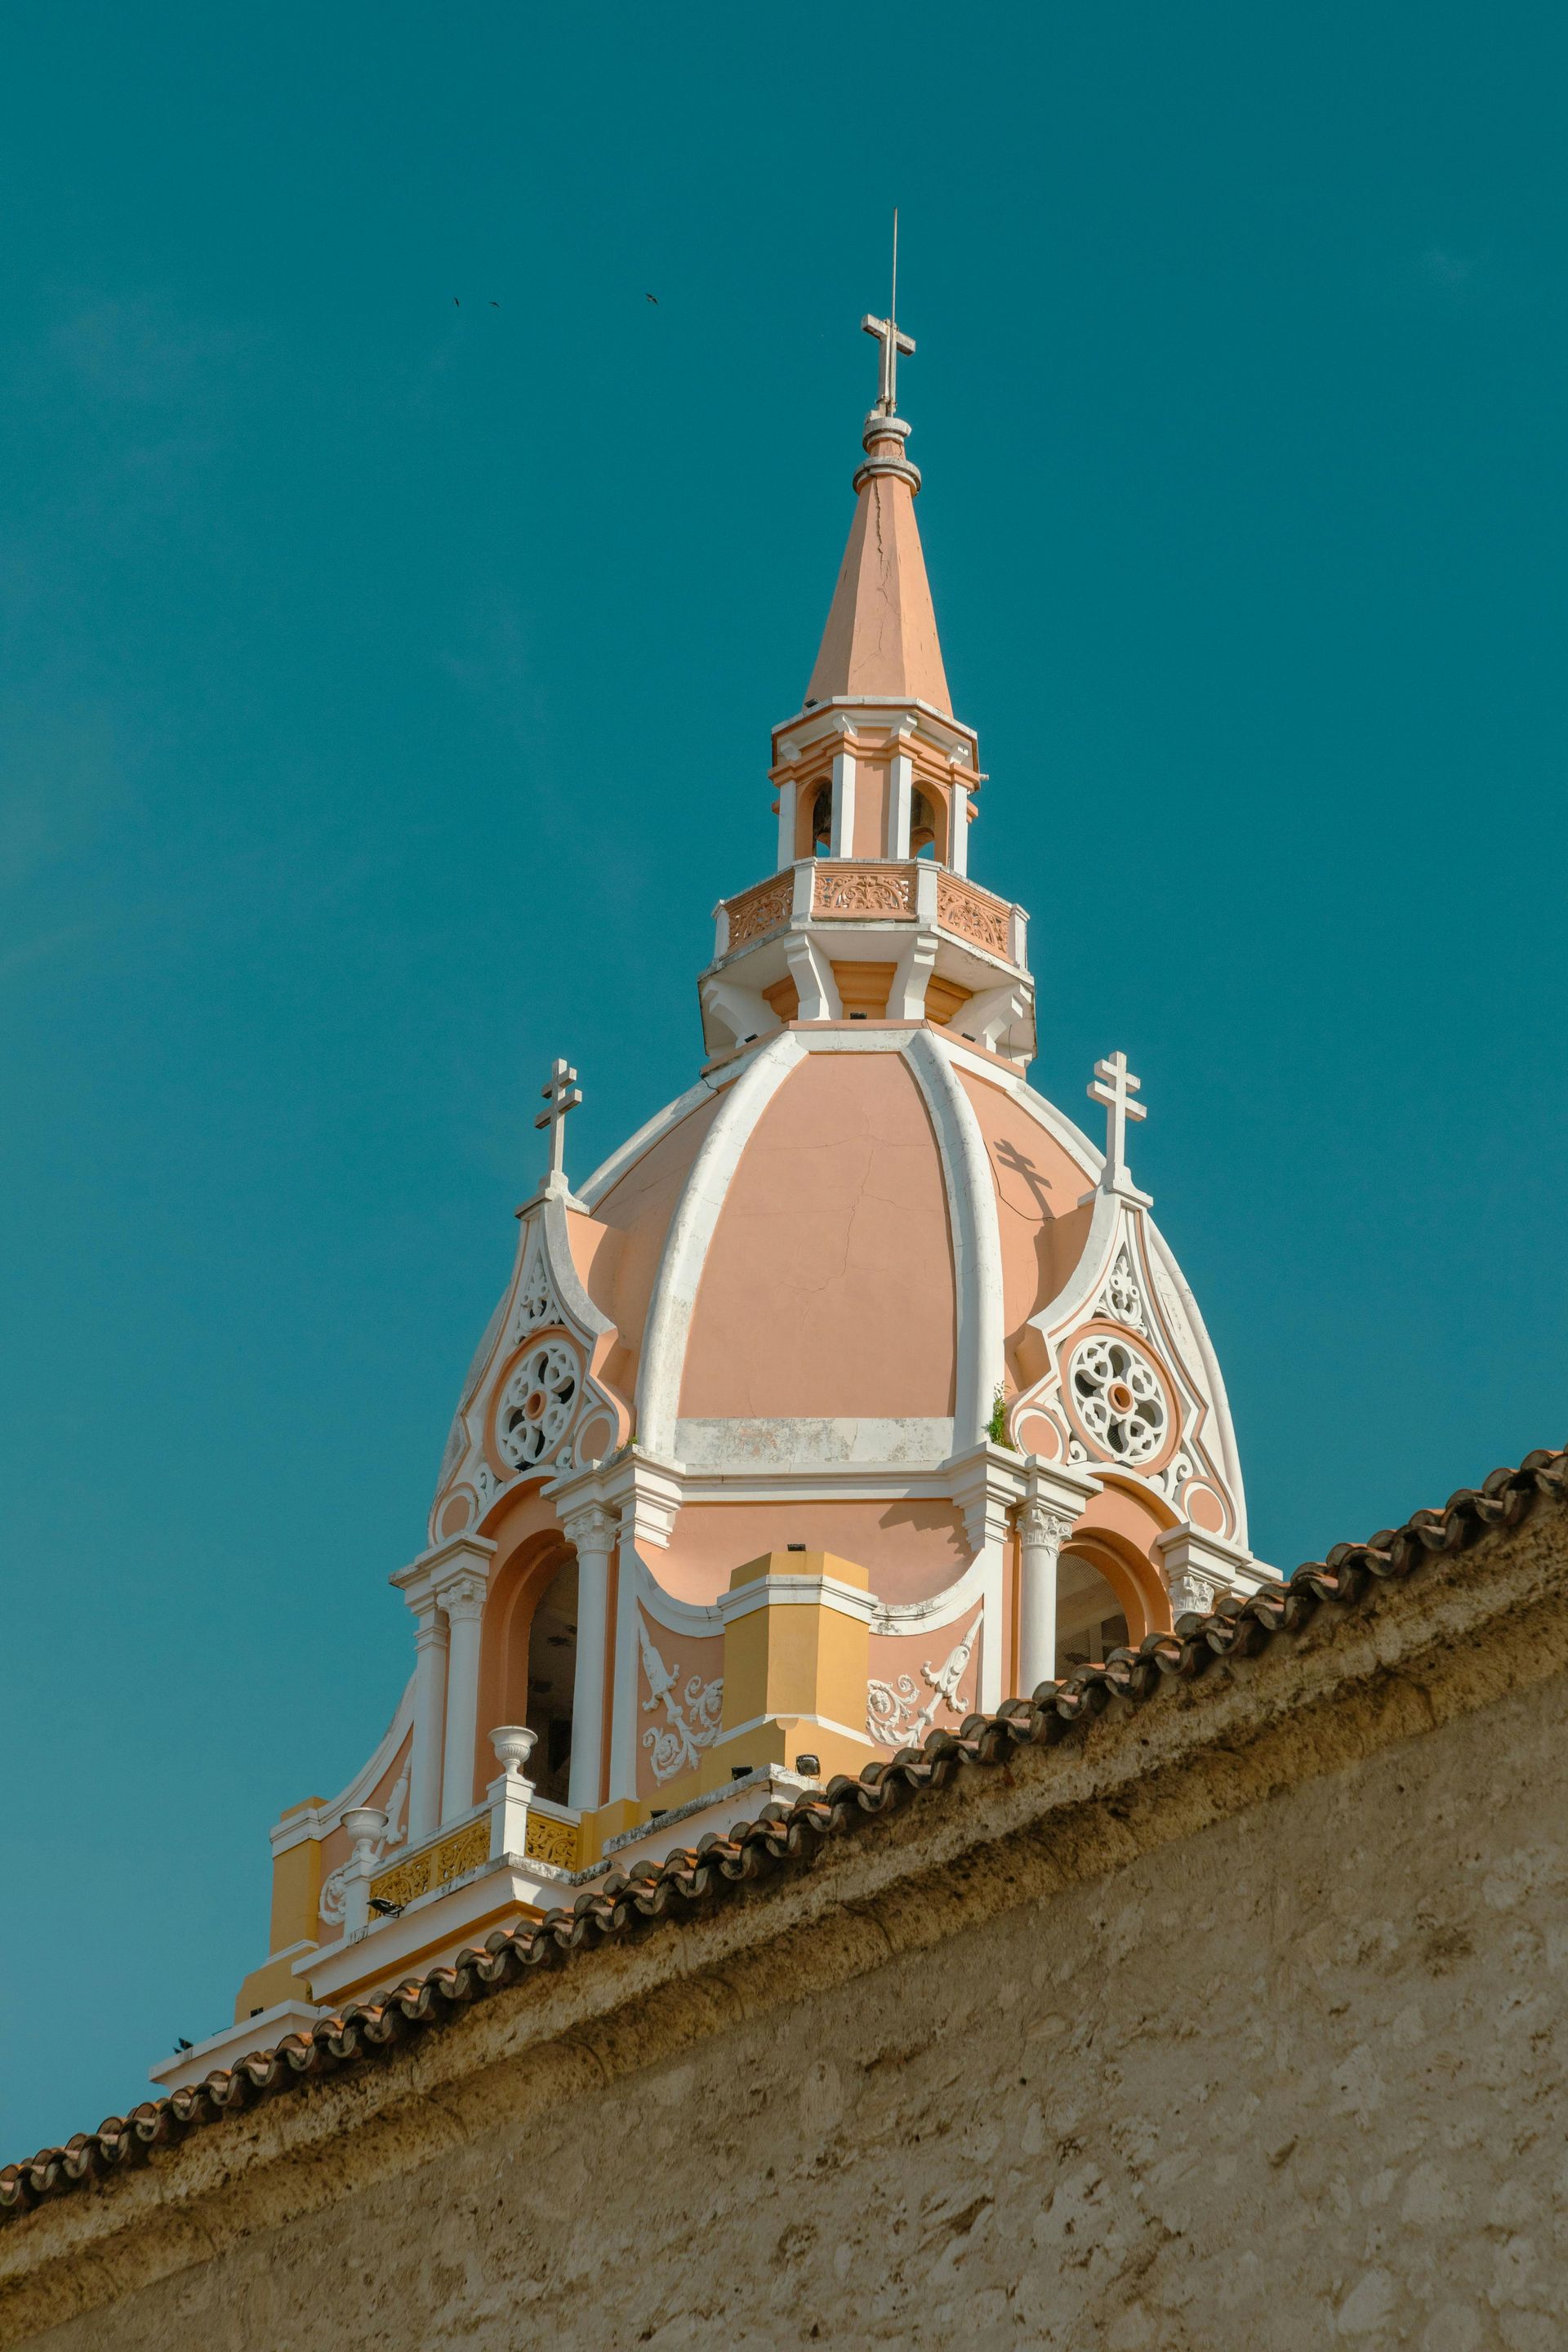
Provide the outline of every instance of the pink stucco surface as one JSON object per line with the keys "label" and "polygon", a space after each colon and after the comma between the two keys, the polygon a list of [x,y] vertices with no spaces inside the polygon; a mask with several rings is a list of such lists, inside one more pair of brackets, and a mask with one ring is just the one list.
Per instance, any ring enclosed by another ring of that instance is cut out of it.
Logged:
{"label": "pink stucco surface", "polygon": [[1053,1136],[1005,1089],[963,1069],[960,1079],[975,1110],[989,1157],[997,1202],[1003,1263],[1005,1324],[1009,1351],[1028,1318],[1055,1297],[1078,1263],[1087,1234],[1089,1212],[1077,1205],[1091,1181]]}
{"label": "pink stucco surface", "polygon": [[953,1411],[954,1290],[945,1196],[936,1139],[914,1079],[897,1054],[835,1053],[810,1055],[788,1076],[764,1112],[740,1160],[717,1223],[700,1281],[687,1353],[680,1411],[686,1416],[936,1416]]}
{"label": "pink stucco surface", "polygon": [[947,1501],[902,1498],[888,1500],[689,1504],[679,1516],[668,1550],[656,1556],[656,1572],[665,1590],[686,1601],[710,1604],[726,1589],[734,1568],[797,1538],[856,1562],[868,1570],[870,1589],[879,1600],[902,1601],[923,1599],[948,1588],[968,1565],[969,1554],[958,1510]]}
{"label": "pink stucco surface", "polygon": [[[807,690],[808,705],[837,697],[873,696],[922,699],[943,712],[952,709],[910,487],[898,478],[868,477],[861,489],[820,648]],[[885,454],[897,454],[897,442],[879,445]]]}
{"label": "pink stucco surface", "polygon": [[[600,1201],[595,1221],[608,1231],[605,1244],[594,1253],[584,1276],[595,1303],[617,1327],[618,1341],[606,1364],[606,1377],[627,1398],[635,1391],[637,1361],[652,1290],[657,1277],[668,1224],[689,1172],[715,1115],[719,1095],[702,1103],[642,1155]],[[577,1258],[581,1243],[574,1237],[574,1255]]]}

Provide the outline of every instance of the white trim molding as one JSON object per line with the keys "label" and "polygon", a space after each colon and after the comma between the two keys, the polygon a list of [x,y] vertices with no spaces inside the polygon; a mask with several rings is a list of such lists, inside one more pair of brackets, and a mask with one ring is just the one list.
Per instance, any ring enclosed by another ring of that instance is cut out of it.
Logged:
{"label": "white trim molding", "polygon": [[948,1045],[928,1029],[910,1036],[903,1052],[930,1110],[942,1164],[948,1203],[957,1317],[954,1447],[965,1451],[984,1439],[995,1393],[1005,1380],[1005,1327],[1000,1228],[993,1175],[978,1118],[955,1071]]}
{"label": "white trim molding", "polygon": [[724,1096],[689,1172],[669,1224],[651,1303],[637,1383],[637,1428],[640,1447],[666,1460],[675,1454],[679,1398],[691,1322],[706,1256],[741,1156],[774,1095],[805,1055],[795,1037],[784,1032],[769,1040]]}

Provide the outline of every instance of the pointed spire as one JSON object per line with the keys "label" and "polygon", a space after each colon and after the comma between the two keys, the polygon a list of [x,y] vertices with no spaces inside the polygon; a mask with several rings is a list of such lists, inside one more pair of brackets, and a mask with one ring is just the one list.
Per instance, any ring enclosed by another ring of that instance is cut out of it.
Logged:
{"label": "pointed spire", "polygon": [[879,398],[866,420],[862,442],[867,457],[853,478],[858,500],[826,627],[806,694],[808,704],[841,697],[921,700],[951,716],[951,703],[913,503],[921,478],[903,451],[910,426],[896,414],[898,358],[914,354],[914,340],[900,331],[896,319],[897,222],[895,214],[893,296],[886,320],[867,315],[861,327],[880,343]]}

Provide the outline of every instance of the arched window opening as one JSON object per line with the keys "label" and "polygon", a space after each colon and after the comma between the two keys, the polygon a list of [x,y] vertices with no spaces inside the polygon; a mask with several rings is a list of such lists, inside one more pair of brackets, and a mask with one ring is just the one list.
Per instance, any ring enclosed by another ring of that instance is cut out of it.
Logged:
{"label": "arched window opening", "polygon": [[925,793],[917,788],[912,791],[910,801],[910,851],[914,856],[934,858],[936,845],[935,821],[931,805]]}
{"label": "arched window opening", "polygon": [[816,793],[813,806],[812,825],[812,852],[814,856],[830,855],[832,833],[832,790],[830,784],[824,784]]}
{"label": "arched window opening", "polygon": [[529,1771],[541,1795],[563,1803],[567,1801],[576,1657],[578,1570],[574,1558],[563,1565],[536,1604],[530,1627],[529,1643],[527,1725],[538,1736]]}
{"label": "arched window opening", "polygon": [[1088,1560],[1068,1552],[1061,1557],[1058,1569],[1057,1622],[1057,1671],[1061,1676],[1086,1664],[1102,1662],[1115,1648],[1128,1644],[1128,1622],[1112,1588]]}

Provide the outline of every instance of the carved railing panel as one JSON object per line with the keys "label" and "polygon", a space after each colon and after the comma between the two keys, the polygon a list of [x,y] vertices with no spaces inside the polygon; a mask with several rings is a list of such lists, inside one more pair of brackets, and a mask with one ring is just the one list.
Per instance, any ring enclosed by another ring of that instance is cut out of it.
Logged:
{"label": "carved railing panel", "polygon": [[937,919],[939,928],[1005,961],[1009,960],[1009,907],[965,880],[945,872],[939,872],[937,887]]}
{"label": "carved railing panel", "polygon": [[568,1870],[575,1870],[579,1867],[580,1831],[578,1823],[558,1820],[531,1809],[528,1819],[526,1835],[526,1853],[529,1857]]}
{"label": "carved railing panel", "polygon": [[916,914],[914,868],[898,864],[882,865],[826,863],[818,865],[815,871],[813,912],[817,918],[838,919],[912,919]]}
{"label": "carved railing panel", "polygon": [[489,1811],[443,1839],[424,1847],[371,1882],[371,1898],[404,1906],[465,1875],[489,1859],[490,1837]]}
{"label": "carved railing panel", "polygon": [[784,927],[790,918],[794,887],[794,874],[787,870],[751,888],[725,904],[728,919],[728,947],[731,951]]}

